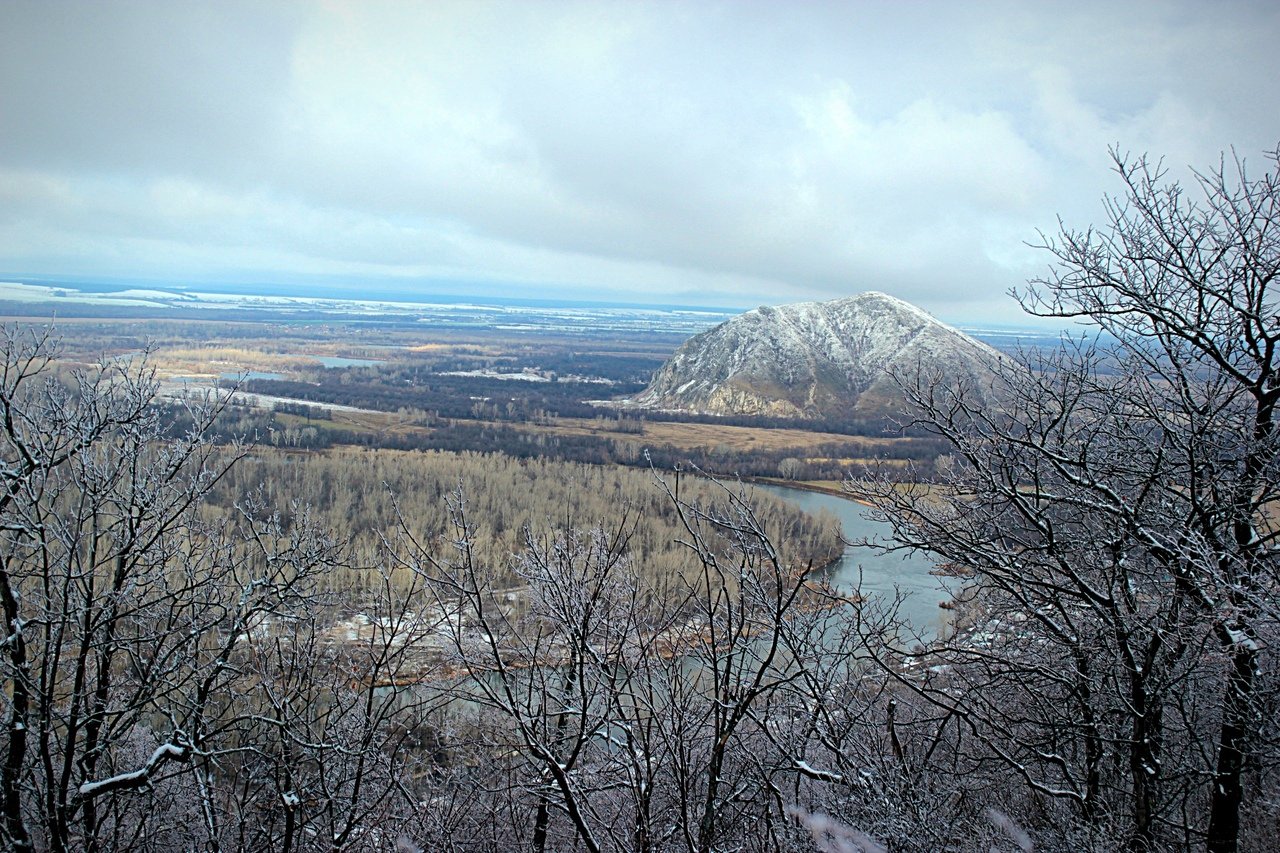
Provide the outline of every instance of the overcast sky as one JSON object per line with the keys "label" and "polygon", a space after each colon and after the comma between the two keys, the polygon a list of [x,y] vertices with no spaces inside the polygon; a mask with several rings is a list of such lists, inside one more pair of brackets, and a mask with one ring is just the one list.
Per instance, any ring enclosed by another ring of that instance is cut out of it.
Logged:
{"label": "overcast sky", "polygon": [[181,284],[232,282],[305,283],[317,296],[350,286],[417,295],[466,292],[743,307],[885,290],[958,322],[1017,319],[1006,291],[1045,267],[1046,257],[1024,245],[1041,229],[1100,220],[1100,196],[1118,188],[1107,158],[1108,145],[1165,155],[1173,165],[1210,165],[1231,145],[1260,167],[1280,139],[1280,4],[1271,2],[749,3],[681,3],[72,2],[0,0],[0,274],[130,279]]}

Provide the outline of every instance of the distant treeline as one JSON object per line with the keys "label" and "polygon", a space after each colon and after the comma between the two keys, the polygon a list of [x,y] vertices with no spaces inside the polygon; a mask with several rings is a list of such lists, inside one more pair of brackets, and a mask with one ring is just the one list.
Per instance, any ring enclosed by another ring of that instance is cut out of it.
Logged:
{"label": "distant treeline", "polygon": [[530,422],[557,416],[591,418],[600,412],[586,401],[616,394],[635,394],[644,387],[643,381],[614,380],[614,385],[575,381],[535,381],[505,380],[482,376],[450,376],[437,374],[413,365],[326,371],[318,376],[317,382],[286,380],[251,380],[241,387],[246,391],[313,402],[392,412],[404,409],[424,410],[436,417]]}
{"label": "distant treeline", "polygon": [[[547,346],[541,346],[516,356],[480,359],[473,355],[440,356],[422,359],[421,363],[437,374],[445,371],[477,369],[478,363],[498,372],[518,372],[528,366],[560,376],[590,376],[622,383],[647,383],[651,375],[663,362],[662,358],[653,354],[584,353]],[[418,374],[418,365],[412,365],[408,370]]]}
{"label": "distant treeline", "polygon": [[[318,372],[314,381],[252,379],[242,386],[247,392],[382,411],[421,410],[437,418],[534,423],[554,417],[592,418],[602,413],[601,407],[588,401],[635,395],[644,388],[653,365],[647,358],[628,356],[593,358],[589,362],[591,375],[609,379],[613,384],[567,380],[551,366],[540,368],[556,376],[557,381],[504,380],[485,376],[452,376],[431,372],[436,369],[474,369],[474,362],[445,360],[429,369],[417,364],[394,364]],[[904,427],[892,419],[838,417],[807,419],[798,424],[811,431],[856,436],[903,436]],[[781,417],[663,412],[655,418],[666,422],[701,423],[758,428],[796,428],[797,420]],[[569,355],[548,360],[546,364],[570,370],[575,368]],[[491,369],[519,372],[518,366],[498,364]],[[588,365],[583,363],[576,367],[584,371]]]}
{"label": "distant treeline", "polygon": [[872,466],[880,471],[882,461],[912,462],[926,465],[947,451],[945,445],[933,438],[908,438],[885,445],[854,441],[821,443],[804,449],[805,457],[797,456],[797,448],[737,450],[720,447],[683,448],[646,442],[643,438],[539,433],[501,425],[462,422],[424,434],[386,436],[381,446],[409,449],[497,452],[517,458],[548,458],[605,465],[652,466],[663,471],[691,465],[716,476],[777,477],[798,480],[839,480],[849,475],[867,473]]}
{"label": "distant treeline", "polygon": [[[459,420],[431,419],[429,429],[375,431],[348,429],[333,424],[330,413],[320,408],[297,404],[277,404],[275,412],[238,406],[228,407],[211,432],[213,439],[224,442],[247,439],[263,445],[296,449],[324,449],[341,446],[403,450],[499,453],[518,459],[545,459],[601,465],[617,465],[672,470],[692,465],[710,474],[731,477],[777,477],[796,480],[836,480],[887,469],[883,463],[915,463],[910,473],[911,479],[929,479],[932,461],[946,453],[947,447],[935,437],[905,437],[889,443],[851,440],[814,444],[803,449],[791,448],[738,450],[722,446],[687,448],[650,442],[631,432],[632,421],[600,419],[615,432],[611,435],[549,433],[512,425]],[[189,425],[182,407],[172,406],[167,418],[172,435],[180,435]],[[307,417],[311,422],[297,422],[298,417]]]}
{"label": "distant treeline", "polygon": [[925,433],[911,429],[891,418],[865,418],[843,417],[799,419],[758,415],[718,415],[687,412],[663,411],[652,415],[653,419],[666,422],[715,424],[720,425],[770,429],[790,429],[801,428],[815,432],[857,436],[891,436],[916,435],[924,437]]}

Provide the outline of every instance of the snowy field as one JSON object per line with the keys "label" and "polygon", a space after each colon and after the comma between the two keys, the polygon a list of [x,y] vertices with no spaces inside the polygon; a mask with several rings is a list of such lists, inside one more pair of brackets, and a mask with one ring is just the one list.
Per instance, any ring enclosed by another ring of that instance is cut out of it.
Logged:
{"label": "snowy field", "polygon": [[168,309],[189,317],[192,310],[207,310],[212,315],[233,311],[253,311],[281,321],[300,316],[333,315],[335,319],[394,319],[454,328],[486,328],[503,330],[626,331],[644,330],[693,335],[738,313],[734,309],[655,307],[598,303],[524,304],[502,300],[365,299],[271,294],[241,294],[173,288],[79,289],[75,286],[0,282],[0,303],[47,304],[54,313],[62,306],[83,309],[133,307],[147,310],[149,317]]}

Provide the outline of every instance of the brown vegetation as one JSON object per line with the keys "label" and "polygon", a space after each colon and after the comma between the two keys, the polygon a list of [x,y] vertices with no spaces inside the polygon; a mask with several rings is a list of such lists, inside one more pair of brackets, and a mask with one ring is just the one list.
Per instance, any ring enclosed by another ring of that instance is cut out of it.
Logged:
{"label": "brown vegetation", "polygon": [[[292,453],[261,447],[246,457],[225,476],[211,494],[205,511],[211,519],[223,514],[245,494],[258,494],[266,506],[299,508],[305,504],[312,520],[353,543],[361,562],[373,562],[384,539],[402,525],[420,542],[442,542],[451,534],[450,509],[462,507],[479,522],[472,544],[477,557],[492,567],[502,586],[514,586],[520,581],[505,568],[531,531],[536,536],[550,530],[624,523],[629,531],[628,556],[636,561],[639,571],[656,584],[693,570],[696,556],[677,542],[682,531],[673,506],[653,473],[547,460],[518,460],[494,454],[339,449],[326,452]],[[756,493],[749,499],[763,527],[779,542],[783,561],[790,565],[825,565],[842,551],[838,521],[828,515],[807,516],[772,495]],[[725,487],[686,477],[682,484],[685,499],[699,506],[713,506],[726,500]],[[361,583],[359,571],[331,578],[332,588],[349,591]],[[291,511],[282,513],[287,524]]]}

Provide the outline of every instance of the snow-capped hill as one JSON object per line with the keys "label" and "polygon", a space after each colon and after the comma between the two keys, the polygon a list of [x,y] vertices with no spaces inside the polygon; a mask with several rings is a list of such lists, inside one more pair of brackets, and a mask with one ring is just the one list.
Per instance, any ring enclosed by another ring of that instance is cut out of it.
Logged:
{"label": "snow-capped hill", "polygon": [[883,293],[869,292],[848,298],[752,309],[686,341],[657,373],[648,388],[633,400],[634,407],[692,411],[715,414],[758,415],[805,418],[873,418],[902,411],[903,399],[890,374],[922,369],[941,372],[948,382],[971,380],[981,388],[998,354],[994,349],[935,319],[914,305]]}

